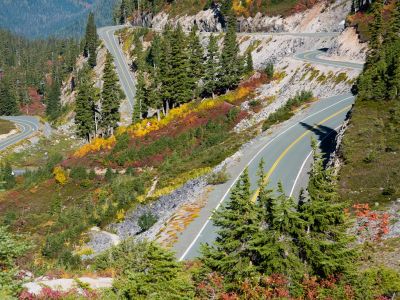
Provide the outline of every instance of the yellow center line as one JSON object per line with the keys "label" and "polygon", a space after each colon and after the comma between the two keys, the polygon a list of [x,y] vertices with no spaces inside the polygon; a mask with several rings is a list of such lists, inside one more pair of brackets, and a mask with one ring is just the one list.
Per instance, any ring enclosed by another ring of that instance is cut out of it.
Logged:
{"label": "yellow center line", "polygon": [[[324,119],[319,123],[313,126],[312,129],[307,130],[288,146],[280,155],[269,170],[265,177],[263,184],[264,185],[268,184],[269,179],[279,164],[282,160],[293,147],[305,137],[312,132],[312,130],[317,128],[331,119],[351,108],[351,104]],[[255,202],[259,194],[260,189],[258,187],[251,200]]]}

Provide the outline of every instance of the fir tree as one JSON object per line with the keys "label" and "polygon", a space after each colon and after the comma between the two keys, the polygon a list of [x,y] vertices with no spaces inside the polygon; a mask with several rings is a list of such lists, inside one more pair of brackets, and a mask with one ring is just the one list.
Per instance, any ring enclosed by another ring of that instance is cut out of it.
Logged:
{"label": "fir tree", "polygon": [[142,119],[143,111],[144,107],[143,106],[146,101],[146,85],[144,76],[144,72],[140,69],[137,73],[137,79],[136,90],[135,101],[133,110],[132,123],[136,123]]}
{"label": "fir tree", "polygon": [[3,78],[0,82],[0,115],[13,115],[18,114],[19,110],[18,109],[17,99],[15,94],[12,89],[11,85],[8,80],[9,79]]}
{"label": "fir tree", "polygon": [[218,55],[219,57],[218,50],[218,46],[216,37],[211,34],[207,50],[207,58],[205,66],[204,78],[203,91],[206,96],[212,95],[214,99],[214,94],[218,86]]}
{"label": "fir tree", "polygon": [[147,60],[148,65],[152,66],[154,68],[160,68],[161,64],[162,50],[162,42],[161,38],[159,34],[155,34],[153,41],[149,50],[149,53],[146,60]]}
{"label": "fir tree", "polygon": [[255,269],[251,261],[249,243],[253,236],[259,229],[259,221],[256,214],[254,205],[250,199],[250,183],[247,168],[236,184],[231,193],[230,199],[227,204],[213,215],[213,222],[218,228],[218,236],[213,246],[205,245],[202,249],[203,256],[202,260],[207,268],[222,274],[228,283],[239,282],[244,280],[255,274]]}
{"label": "fir tree", "polygon": [[161,82],[160,93],[163,100],[163,105],[164,113],[168,114],[174,91],[172,87],[173,80],[172,61],[173,58],[171,40],[172,42],[172,33],[171,28],[167,26],[163,34],[161,52],[160,70],[159,77]]}
{"label": "fir tree", "polygon": [[123,92],[122,92],[118,83],[118,78],[114,69],[113,59],[110,53],[107,53],[106,60],[103,77],[104,82],[102,91],[101,96],[101,127],[105,135],[108,136],[113,134],[115,128],[117,127],[119,119],[119,110],[120,104],[122,97]]}
{"label": "fir tree", "polygon": [[76,106],[75,110],[76,114],[75,119],[75,123],[77,126],[77,132],[79,136],[85,138],[89,141],[96,135],[96,113],[97,93],[95,89],[90,81],[90,74],[86,72],[81,80],[77,94],[76,101]]}
{"label": "fir tree", "polygon": [[331,169],[324,169],[322,156],[317,152],[315,141],[313,142],[314,154],[314,163],[310,175],[308,187],[308,200],[299,207],[302,219],[305,223],[305,230],[299,241],[302,251],[302,258],[307,265],[310,266],[314,274],[324,277],[334,274],[339,274],[349,272],[351,266],[354,262],[355,254],[354,250],[350,248],[351,237],[347,235],[347,222],[344,210],[345,206],[338,201],[338,195],[336,189],[336,180]]}
{"label": "fir tree", "polygon": [[302,222],[298,213],[295,208],[293,199],[285,195],[281,184],[279,184],[277,197],[272,195],[272,191],[266,189],[261,180],[259,182],[260,192],[257,201],[257,211],[259,215],[259,219],[263,220],[262,227],[253,237],[250,243],[253,256],[253,262],[259,272],[266,275],[277,274],[282,274],[287,276],[291,281],[300,279],[303,275],[305,270],[304,266],[300,258],[300,250],[297,244],[297,237],[301,234]]}
{"label": "fir tree", "polygon": [[46,115],[52,120],[56,119],[59,116],[61,108],[60,98],[61,94],[61,85],[58,79],[53,77],[53,81],[47,98]]}
{"label": "fir tree", "polygon": [[238,44],[236,40],[236,18],[232,11],[229,16],[227,32],[224,38],[223,47],[220,60],[221,66],[220,78],[219,81],[221,90],[228,90],[232,88],[236,87],[240,80],[241,76],[240,71],[242,67],[240,64],[243,62],[239,60],[239,48]]}
{"label": "fir tree", "polygon": [[89,13],[88,18],[86,29],[85,37],[84,52],[84,56],[89,58],[88,62],[90,67],[92,67],[96,66],[96,60],[97,56],[96,52],[98,39],[96,26],[93,12]]}
{"label": "fir tree", "polygon": [[198,27],[194,25],[188,38],[189,60],[189,69],[190,67],[189,73],[190,87],[193,92],[192,97],[197,97],[201,93],[199,84],[204,75],[204,51],[197,34]]}
{"label": "fir tree", "polygon": [[171,86],[172,94],[171,93],[172,106],[179,105],[191,101],[192,93],[189,75],[188,72],[190,68],[188,50],[186,37],[180,25],[176,30],[173,32],[171,49],[172,53],[170,82]]}

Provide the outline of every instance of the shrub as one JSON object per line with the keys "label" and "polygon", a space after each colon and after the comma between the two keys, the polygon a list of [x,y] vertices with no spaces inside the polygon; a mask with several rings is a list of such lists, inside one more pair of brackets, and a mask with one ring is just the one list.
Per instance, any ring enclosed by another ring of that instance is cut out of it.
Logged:
{"label": "shrub", "polygon": [[65,171],[61,166],[58,166],[54,168],[53,173],[55,181],[61,185],[65,185],[68,181],[68,175]]}
{"label": "shrub", "polygon": [[72,167],[70,174],[70,177],[76,180],[82,180],[87,178],[87,174],[86,169],[82,166]]}
{"label": "shrub", "polygon": [[265,73],[267,74],[268,78],[272,79],[274,75],[274,65],[272,63],[268,63],[266,67],[265,68]]}
{"label": "shrub", "polygon": [[219,171],[220,172],[212,173],[208,179],[208,183],[212,185],[216,185],[221,184],[226,182],[230,179],[229,175],[226,170],[226,167],[224,167],[224,168]]}
{"label": "shrub", "polygon": [[151,212],[147,212],[140,216],[140,217],[138,221],[138,224],[141,229],[141,232],[144,232],[151,228],[157,221],[157,219]]}

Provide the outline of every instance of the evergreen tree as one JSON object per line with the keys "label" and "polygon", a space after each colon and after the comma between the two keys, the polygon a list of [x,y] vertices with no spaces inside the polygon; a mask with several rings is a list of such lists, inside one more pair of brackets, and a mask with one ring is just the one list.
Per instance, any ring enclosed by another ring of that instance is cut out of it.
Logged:
{"label": "evergreen tree", "polygon": [[155,34],[153,41],[149,50],[149,53],[146,60],[147,60],[148,65],[152,66],[154,68],[160,68],[161,64],[162,50],[162,42],[161,38],[159,34]]}
{"label": "evergreen tree", "polygon": [[383,21],[382,18],[383,0],[377,0],[373,5],[373,12],[374,20],[371,25],[370,28],[371,37],[369,42],[370,50],[370,54],[367,60],[367,64],[373,64],[379,59],[381,52],[379,51],[381,47],[382,41],[382,25]]}
{"label": "evergreen tree", "polygon": [[246,72],[249,73],[253,72],[254,68],[253,67],[253,61],[251,51],[249,51],[247,52],[246,61]]}
{"label": "evergreen tree", "polygon": [[313,270],[314,274],[324,277],[334,274],[340,274],[348,272],[354,262],[355,254],[354,250],[350,248],[351,237],[347,235],[347,223],[344,210],[345,204],[338,201],[338,195],[336,189],[336,180],[331,169],[324,169],[322,156],[316,151],[316,144],[314,140],[313,144],[314,152],[314,163],[310,175],[308,187],[308,200],[299,207],[302,219],[305,223],[306,228],[303,235],[299,238],[299,243],[302,250],[302,258],[306,264]]}
{"label": "evergreen tree", "polygon": [[213,222],[218,228],[218,235],[213,246],[205,245],[202,249],[203,256],[202,260],[207,268],[222,274],[228,283],[240,282],[255,275],[255,268],[251,261],[249,244],[254,234],[258,232],[260,224],[255,211],[255,206],[250,199],[251,194],[249,178],[247,168],[236,184],[231,193],[230,199],[223,208],[213,214]]}
{"label": "evergreen tree", "polygon": [[19,113],[18,105],[16,96],[12,89],[12,87],[8,80],[9,79],[3,78],[0,82],[0,115],[15,115]]}
{"label": "evergreen tree", "polygon": [[78,90],[76,98],[76,106],[75,110],[76,114],[75,119],[75,123],[77,126],[77,132],[79,136],[85,138],[89,141],[96,135],[96,104],[98,99],[96,90],[95,89],[90,81],[90,74],[87,70],[81,80]]}
{"label": "evergreen tree", "polygon": [[133,110],[132,123],[136,123],[142,119],[142,118],[144,107],[143,107],[146,102],[146,85],[144,76],[144,72],[140,69],[137,73],[137,79],[136,90],[135,101]]}
{"label": "evergreen tree", "polygon": [[190,67],[189,73],[190,87],[193,92],[192,97],[197,97],[201,93],[199,84],[204,75],[204,50],[200,42],[199,38],[197,34],[198,28],[197,26],[193,26],[188,39],[189,59],[189,69]]}
{"label": "evergreen tree", "polygon": [[152,70],[149,77],[150,82],[151,82],[147,97],[146,98],[146,106],[157,110],[157,117],[159,121],[161,117],[160,114],[160,110],[162,109],[163,105],[162,99],[160,95],[160,85],[159,72],[157,68],[152,68]]}
{"label": "evergreen tree", "polygon": [[96,66],[96,60],[97,56],[96,52],[98,40],[97,31],[94,16],[92,12],[88,14],[88,19],[86,28],[85,39],[84,52],[84,56],[89,58],[88,62],[90,67],[92,67]]}
{"label": "evergreen tree", "polygon": [[110,250],[96,258],[96,264],[101,270],[110,266],[116,269],[124,269],[115,278],[112,291],[115,295],[112,299],[194,299],[194,288],[188,277],[184,272],[181,264],[177,263],[173,253],[168,250],[162,248],[155,243],[139,242],[128,240],[123,242],[118,246]]}
{"label": "evergreen tree", "polygon": [[59,115],[61,110],[60,95],[61,97],[61,85],[58,79],[59,78],[53,78],[53,80],[47,99],[46,114],[51,120],[55,120]]}
{"label": "evergreen tree", "polygon": [[242,67],[239,58],[239,48],[238,44],[236,40],[236,19],[235,15],[231,12],[228,19],[228,27],[224,39],[220,62],[221,64],[221,69],[219,82],[221,90],[228,90],[232,88],[236,87],[240,80],[241,75],[240,71]]}
{"label": "evergreen tree", "polygon": [[117,127],[119,119],[119,109],[123,93],[120,88],[117,75],[114,69],[113,59],[110,53],[107,53],[106,60],[103,77],[104,82],[102,91],[101,96],[101,127],[103,131],[106,136],[112,135],[114,133],[114,129]]}
{"label": "evergreen tree", "polygon": [[287,276],[291,281],[301,279],[305,272],[304,266],[300,258],[300,250],[297,244],[297,239],[301,232],[303,224],[295,207],[293,199],[285,195],[281,183],[278,187],[278,196],[273,196],[271,190],[266,190],[262,179],[259,183],[260,192],[257,201],[257,211],[259,215],[259,219],[263,221],[260,231],[254,234],[250,243],[253,256],[253,262],[259,272],[266,275],[277,274],[282,274]]}
{"label": "evergreen tree", "polygon": [[14,187],[16,183],[12,168],[9,162],[8,161],[6,162],[0,166],[0,183],[2,187],[6,189],[10,189]]}
{"label": "evergreen tree", "polygon": [[171,103],[173,107],[190,101],[192,97],[192,93],[189,74],[188,73],[190,69],[188,49],[187,44],[186,37],[180,25],[176,30],[174,30],[172,37],[171,54],[172,52],[171,66],[171,70],[170,87],[172,91],[171,96]]}
{"label": "evergreen tree", "polygon": [[207,50],[207,58],[205,66],[204,78],[203,91],[206,96],[212,95],[214,99],[214,93],[218,86],[218,57],[219,56],[218,51],[218,46],[216,37],[212,34],[210,38]]}
{"label": "evergreen tree", "polygon": [[172,61],[173,57],[172,50],[172,33],[171,28],[167,26],[163,34],[161,52],[160,70],[159,77],[161,82],[160,93],[163,100],[163,105],[164,113],[168,114],[174,91],[172,87],[173,80]]}

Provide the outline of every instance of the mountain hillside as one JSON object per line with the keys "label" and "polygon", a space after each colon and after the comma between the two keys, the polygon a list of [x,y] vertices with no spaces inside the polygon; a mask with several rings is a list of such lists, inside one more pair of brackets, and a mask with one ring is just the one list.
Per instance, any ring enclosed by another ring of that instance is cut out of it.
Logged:
{"label": "mountain hillside", "polygon": [[112,9],[117,0],[61,0],[57,1],[47,0],[22,1],[0,0],[0,27],[9,29],[14,32],[31,38],[42,37],[53,35],[76,36],[82,33],[88,12],[93,11],[98,21],[98,25],[112,24]]}

